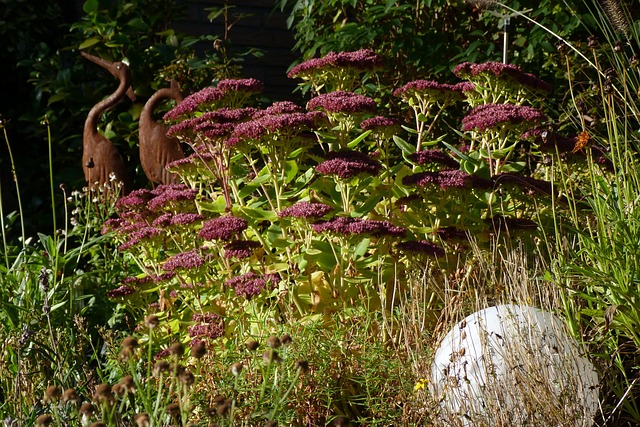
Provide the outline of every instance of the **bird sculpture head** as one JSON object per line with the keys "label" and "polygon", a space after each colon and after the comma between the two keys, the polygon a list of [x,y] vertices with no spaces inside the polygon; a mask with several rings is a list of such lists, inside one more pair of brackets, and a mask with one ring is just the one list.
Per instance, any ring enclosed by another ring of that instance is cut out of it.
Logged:
{"label": "bird sculpture head", "polygon": [[[83,57],[100,66],[110,72],[111,74],[122,82],[123,81],[129,83],[131,80],[131,76],[129,68],[126,63],[120,61],[114,62],[108,61],[96,56],[87,53],[81,50],[80,53]],[[130,85],[127,90],[126,95],[134,102],[136,98],[133,90]]]}

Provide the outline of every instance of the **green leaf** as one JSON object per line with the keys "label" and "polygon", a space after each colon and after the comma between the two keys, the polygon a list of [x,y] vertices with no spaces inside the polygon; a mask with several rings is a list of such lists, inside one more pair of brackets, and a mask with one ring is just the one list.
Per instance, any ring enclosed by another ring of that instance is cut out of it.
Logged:
{"label": "green leaf", "polygon": [[97,0],[88,0],[84,2],[83,7],[83,11],[88,14],[96,13],[98,11],[99,7],[99,1]]}
{"label": "green leaf", "polygon": [[69,95],[66,91],[61,91],[54,94],[50,97],[49,98],[47,105],[49,106],[54,103],[60,101],[64,99]]}
{"label": "green leaf", "polygon": [[393,139],[395,144],[406,154],[412,154],[416,152],[415,148],[403,139],[397,135],[393,135]]}
{"label": "green leaf", "polygon": [[295,179],[298,173],[298,166],[296,161],[294,160],[288,160],[290,161],[286,161],[285,166],[286,170],[285,171],[285,184],[289,183]]}
{"label": "green leaf", "polygon": [[352,148],[351,149],[355,147],[372,132],[371,130],[367,130],[351,141],[347,144],[348,148]]}
{"label": "green leaf", "polygon": [[516,173],[521,171],[525,168],[526,164],[525,162],[512,162],[514,163],[509,163],[501,167],[500,170],[502,172],[514,172]]}
{"label": "green leaf", "polygon": [[267,220],[273,222],[278,220],[278,216],[274,211],[268,210],[257,209],[241,206],[237,210],[249,218],[261,221]]}
{"label": "green leaf", "polygon": [[79,45],[79,49],[82,50],[97,44],[100,42],[100,39],[93,37],[95,38],[91,38],[87,39]]}
{"label": "green leaf", "polygon": [[202,210],[210,212],[221,213],[225,212],[226,208],[226,203],[223,196],[221,194],[214,202],[196,201],[196,205],[197,205],[199,210]]}

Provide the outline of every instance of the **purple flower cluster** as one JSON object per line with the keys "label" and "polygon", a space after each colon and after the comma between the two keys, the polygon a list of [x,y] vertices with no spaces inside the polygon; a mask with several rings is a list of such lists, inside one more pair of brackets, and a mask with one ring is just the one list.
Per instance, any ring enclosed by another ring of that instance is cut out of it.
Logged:
{"label": "purple flower cluster", "polygon": [[375,237],[381,237],[385,236],[396,237],[403,237],[406,233],[406,229],[394,225],[388,221],[370,220],[358,218],[342,217],[337,217],[327,221],[318,222],[312,225],[312,229],[317,233],[326,232],[330,232],[338,234],[355,235],[369,235]]}
{"label": "purple flower cluster", "polygon": [[244,259],[250,257],[256,249],[261,247],[261,244],[259,242],[246,240],[236,240],[229,243],[224,246],[224,257],[227,258]]}
{"label": "purple flower cluster", "polygon": [[422,187],[430,185],[435,185],[440,186],[443,190],[452,189],[491,188],[491,182],[475,175],[468,174],[459,170],[444,170],[435,172],[429,171],[421,172],[404,177],[402,180],[403,185],[410,186],[417,186]]}
{"label": "purple flower cluster", "polygon": [[312,218],[317,219],[323,217],[334,209],[332,207],[322,203],[313,203],[305,201],[302,201],[282,210],[278,215],[283,218],[285,217],[302,218],[308,219]]}
{"label": "purple flower cluster", "polygon": [[179,213],[175,214],[171,213],[165,213],[157,217],[154,221],[153,219],[152,225],[156,227],[164,227],[174,225],[188,225],[193,223],[205,219],[202,215],[195,213]]}
{"label": "purple flower cluster", "polygon": [[547,93],[552,91],[552,86],[535,76],[525,72],[519,67],[512,64],[506,64],[498,62],[489,62],[478,64],[465,62],[456,66],[453,71],[456,76],[473,81],[475,76],[486,75],[505,78],[513,81],[519,85],[522,85],[534,90]]}
{"label": "purple flower cluster", "polygon": [[195,269],[201,267],[204,263],[204,259],[197,250],[190,250],[190,251],[179,253],[172,256],[163,264],[163,269],[170,272],[179,269]]}
{"label": "purple flower cluster", "polygon": [[129,233],[128,240],[119,246],[118,250],[122,251],[127,250],[141,242],[142,240],[149,239],[162,235],[162,230],[156,227],[149,226],[144,222],[140,222],[125,226],[119,231]]}
{"label": "purple flower cluster", "polygon": [[444,256],[445,252],[443,248],[431,242],[423,240],[417,241],[407,241],[398,243],[397,246],[398,249],[404,252],[408,252],[430,256],[441,257],[439,256]]}
{"label": "purple flower cluster", "polygon": [[189,337],[206,337],[210,339],[215,339],[224,335],[224,322],[216,313],[209,313],[199,314],[197,313],[192,315],[192,321],[196,323],[188,328]]}
{"label": "purple flower cluster", "polygon": [[335,175],[343,179],[347,179],[362,174],[377,175],[382,167],[379,162],[370,158],[367,154],[355,151],[344,151],[331,152],[327,154],[326,159],[316,167],[316,171],[324,175]]}
{"label": "purple flower cluster", "polygon": [[392,128],[392,130],[399,129],[399,123],[395,120],[380,116],[375,117],[363,120],[360,124],[360,129],[364,131],[369,130],[381,130],[387,128]]}
{"label": "purple flower cluster", "polygon": [[132,294],[135,293],[135,290],[129,286],[125,285],[122,285],[117,288],[110,291],[106,292],[106,296],[110,298],[119,298],[127,296]]}
{"label": "purple flower cluster", "polygon": [[270,106],[263,110],[259,110],[254,114],[253,118],[259,118],[263,116],[270,115],[290,114],[295,113],[303,113],[303,108],[294,103],[290,101],[281,101],[279,102],[275,102]]}
{"label": "purple flower cluster", "polygon": [[169,185],[161,185],[152,191],[152,193],[155,197],[148,202],[147,206],[151,211],[156,211],[179,202],[190,201],[196,200],[197,190],[190,188],[183,184],[171,184]]}
{"label": "purple flower cluster", "polygon": [[242,296],[249,300],[260,293],[269,285],[273,286],[279,282],[280,280],[279,276],[272,274],[261,276],[253,272],[250,272],[230,279],[225,282],[225,286],[233,288],[237,296]]}
{"label": "purple flower cluster", "polygon": [[336,91],[331,93],[322,94],[310,100],[307,104],[308,110],[322,110],[328,113],[375,113],[376,109],[376,104],[374,100],[366,96],[346,91]]}
{"label": "purple flower cluster", "polygon": [[259,93],[263,90],[264,86],[262,82],[254,78],[247,79],[230,79],[222,80],[218,83],[217,88],[225,94],[228,92],[238,92],[255,93]]}
{"label": "purple flower cluster", "polygon": [[244,121],[252,117],[258,110],[252,107],[236,108],[225,108],[227,107],[212,111],[206,112],[200,116],[190,119],[186,119],[170,127],[167,133],[168,136],[177,136],[192,137],[194,132],[209,132],[216,136],[223,131],[230,131],[232,128],[232,124]]}
{"label": "purple flower cluster", "polygon": [[394,91],[393,95],[401,98],[405,100],[411,99],[415,96],[422,98],[427,98],[433,101],[444,100],[463,99],[462,91],[468,86],[453,85],[445,83],[440,83],[435,81],[423,80],[417,80],[408,83]]}
{"label": "purple flower cluster", "polygon": [[173,121],[178,120],[184,116],[190,116],[199,110],[205,109],[214,103],[229,99],[231,95],[237,96],[238,94],[247,95],[261,91],[263,87],[262,83],[255,79],[231,79],[220,81],[217,87],[207,87],[193,94],[188,96],[181,102],[163,116],[165,121]]}
{"label": "purple flower cluster", "polygon": [[206,240],[230,240],[238,234],[246,229],[249,223],[244,219],[230,215],[226,215],[207,221],[203,224],[202,228],[198,234],[198,236]]}
{"label": "purple flower cluster", "polygon": [[539,110],[528,106],[508,104],[483,104],[472,109],[462,120],[463,125],[461,130],[468,131],[475,130],[482,131],[506,124],[519,125],[523,124],[532,126],[546,119],[545,115]]}
{"label": "purple flower cluster", "polygon": [[119,212],[129,212],[133,211],[138,212],[142,211],[146,206],[147,202],[154,197],[150,190],[144,189],[135,190],[124,196],[120,197],[116,203],[116,210]]}
{"label": "purple flower cluster", "polygon": [[347,68],[364,71],[370,71],[382,67],[382,58],[369,49],[363,49],[356,51],[335,53],[330,51],[325,57],[319,58],[314,58],[306,61],[292,68],[288,74],[288,78],[301,77],[305,77],[311,75],[315,72],[323,69],[332,68]]}
{"label": "purple flower cluster", "polygon": [[409,157],[410,159],[420,165],[432,164],[436,164],[441,165],[447,168],[458,169],[460,165],[454,159],[445,153],[441,150],[437,149],[429,149],[427,150],[419,151],[412,153]]}
{"label": "purple flower cluster", "polygon": [[267,134],[276,133],[283,130],[289,133],[299,133],[316,128],[321,121],[325,119],[324,113],[310,112],[308,113],[287,113],[272,115],[263,115],[251,121],[240,123],[236,126],[232,134],[231,138],[238,141],[247,140],[258,140]]}
{"label": "purple flower cluster", "polygon": [[197,111],[202,106],[224,99],[224,92],[218,88],[209,86],[186,97],[172,109],[163,116],[164,121],[171,121],[180,119],[183,116],[189,115]]}

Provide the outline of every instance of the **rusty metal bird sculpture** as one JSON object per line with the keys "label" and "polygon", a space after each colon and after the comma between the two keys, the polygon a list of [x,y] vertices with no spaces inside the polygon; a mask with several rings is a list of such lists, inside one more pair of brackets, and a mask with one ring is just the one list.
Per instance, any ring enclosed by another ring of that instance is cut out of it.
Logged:
{"label": "rusty metal bird sculpture", "polygon": [[119,79],[120,83],[116,91],[92,107],[85,121],[83,137],[83,152],[82,159],[85,178],[90,187],[97,185],[107,185],[111,183],[110,175],[114,173],[116,182],[123,182],[122,192],[126,195],[131,189],[131,181],[126,171],[124,158],[112,143],[98,131],[98,122],[102,114],[114,106],[126,95],[131,99],[136,100],[130,85],[131,80],[130,73],[127,65],[121,62],[111,62],[82,51],[79,53],[85,58],[99,65],[107,70],[115,77]]}
{"label": "rusty metal bird sculpture", "polygon": [[180,182],[178,175],[167,170],[165,166],[174,161],[184,158],[184,153],[178,140],[166,135],[168,128],[154,119],[153,113],[160,102],[166,99],[172,99],[179,103],[183,100],[178,83],[172,79],[170,87],[161,89],[152,95],[146,103],[140,115],[139,126],[140,161],[145,174],[150,181],[155,184],[175,184]]}

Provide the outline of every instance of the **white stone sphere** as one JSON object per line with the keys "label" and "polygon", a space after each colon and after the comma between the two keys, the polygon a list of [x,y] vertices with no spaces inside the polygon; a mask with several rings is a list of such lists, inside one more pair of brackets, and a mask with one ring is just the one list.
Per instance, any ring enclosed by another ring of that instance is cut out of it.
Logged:
{"label": "white stone sphere", "polygon": [[548,425],[579,426],[591,426],[598,406],[598,376],[591,362],[582,356],[577,343],[566,331],[564,323],[555,315],[533,307],[518,305],[499,305],[476,312],[454,326],[441,342],[431,367],[430,391],[435,398],[440,399],[440,419],[446,425],[473,426],[479,425],[542,426]]}

